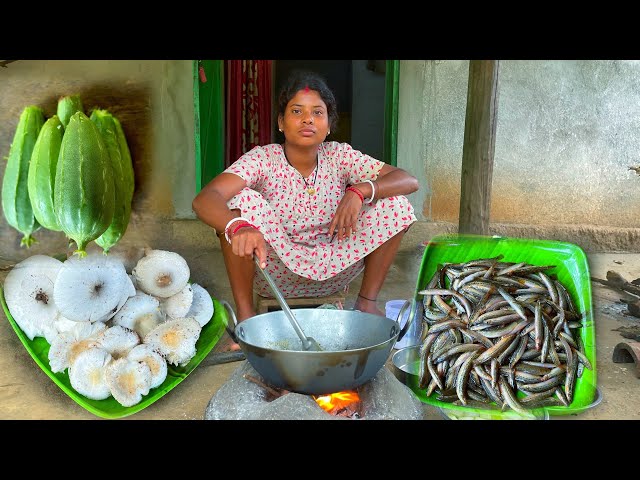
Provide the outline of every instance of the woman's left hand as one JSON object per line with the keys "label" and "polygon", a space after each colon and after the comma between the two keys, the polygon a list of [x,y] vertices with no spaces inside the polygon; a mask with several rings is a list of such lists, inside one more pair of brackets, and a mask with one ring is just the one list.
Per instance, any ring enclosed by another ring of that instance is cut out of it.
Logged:
{"label": "woman's left hand", "polygon": [[336,210],[335,214],[329,226],[328,234],[333,238],[334,232],[339,242],[349,237],[356,232],[357,221],[363,202],[357,193],[347,190]]}

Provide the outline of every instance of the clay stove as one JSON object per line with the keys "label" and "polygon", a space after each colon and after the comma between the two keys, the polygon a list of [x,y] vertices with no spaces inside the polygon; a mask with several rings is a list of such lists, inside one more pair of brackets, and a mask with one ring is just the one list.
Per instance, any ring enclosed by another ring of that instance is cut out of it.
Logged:
{"label": "clay stove", "polygon": [[231,377],[212,397],[205,411],[205,420],[382,420],[419,420],[425,418],[424,405],[412,391],[402,383],[384,366],[371,380],[351,391],[337,392],[331,396],[315,396],[286,391],[269,386],[248,361],[244,361],[236,370]]}

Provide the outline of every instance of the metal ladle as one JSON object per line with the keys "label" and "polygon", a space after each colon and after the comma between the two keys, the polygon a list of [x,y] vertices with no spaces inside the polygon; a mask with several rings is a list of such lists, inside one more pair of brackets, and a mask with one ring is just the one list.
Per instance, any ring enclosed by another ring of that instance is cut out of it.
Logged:
{"label": "metal ladle", "polygon": [[254,259],[256,266],[261,272],[265,278],[280,306],[300,338],[302,343],[303,350],[308,351],[322,351],[316,340],[312,337],[306,336],[302,330],[286,301],[268,272],[262,268],[256,255],[254,255]]}

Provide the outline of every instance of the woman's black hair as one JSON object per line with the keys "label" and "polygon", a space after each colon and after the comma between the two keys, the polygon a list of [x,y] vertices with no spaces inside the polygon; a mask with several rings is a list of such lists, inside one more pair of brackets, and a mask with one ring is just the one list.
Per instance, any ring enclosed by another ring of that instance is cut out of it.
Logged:
{"label": "woman's black hair", "polygon": [[337,124],[338,118],[337,103],[333,93],[322,76],[314,72],[299,70],[293,70],[280,90],[278,101],[278,116],[284,117],[287,104],[294,97],[298,91],[303,90],[307,87],[311,90],[317,91],[326,105],[330,130],[337,131]]}

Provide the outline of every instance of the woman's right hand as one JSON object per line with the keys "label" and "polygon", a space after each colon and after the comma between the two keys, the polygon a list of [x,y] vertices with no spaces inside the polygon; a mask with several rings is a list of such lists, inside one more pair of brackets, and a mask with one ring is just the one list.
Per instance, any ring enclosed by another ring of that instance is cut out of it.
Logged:
{"label": "woman's right hand", "polygon": [[230,240],[233,253],[241,257],[248,257],[252,259],[253,255],[256,255],[262,268],[266,268],[266,259],[267,255],[266,244],[263,234],[255,227],[247,225],[240,228],[231,236]]}

